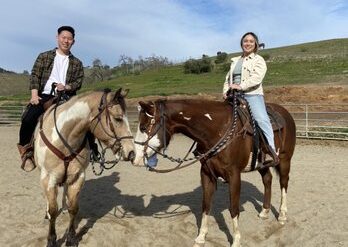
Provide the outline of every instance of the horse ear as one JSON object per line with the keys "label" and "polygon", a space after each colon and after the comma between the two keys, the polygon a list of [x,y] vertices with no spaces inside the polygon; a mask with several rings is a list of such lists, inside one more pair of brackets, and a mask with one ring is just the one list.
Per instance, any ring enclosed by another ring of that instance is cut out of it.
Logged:
{"label": "horse ear", "polygon": [[154,111],[153,102],[150,102],[152,101],[146,103],[142,101],[140,101],[139,104],[140,108],[139,111],[143,110],[144,112],[149,114],[152,115],[153,115]]}
{"label": "horse ear", "polygon": [[115,99],[119,98],[121,95],[122,88],[120,88],[115,92],[114,99]]}
{"label": "horse ear", "polygon": [[121,93],[122,96],[125,97],[128,95],[129,91],[129,89],[124,89],[126,90],[122,90]]}
{"label": "horse ear", "polygon": [[124,97],[122,92],[122,88],[119,88],[115,93],[113,99],[114,102],[119,103],[120,103],[121,98],[122,98]]}

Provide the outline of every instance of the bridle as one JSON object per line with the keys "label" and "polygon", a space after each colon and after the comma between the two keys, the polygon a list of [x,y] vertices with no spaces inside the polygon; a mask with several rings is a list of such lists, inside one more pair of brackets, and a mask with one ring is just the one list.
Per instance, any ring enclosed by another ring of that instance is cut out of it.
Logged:
{"label": "bridle", "polygon": [[[167,149],[166,148],[166,139],[165,135],[167,130],[166,129],[165,120],[167,116],[164,111],[163,101],[158,101],[159,107],[160,117],[159,115],[160,122],[154,130],[154,126],[156,123],[156,102],[154,102],[154,113],[155,114],[151,115],[146,112],[145,113],[151,120],[147,132],[148,137],[146,141],[140,142],[135,141],[135,143],[144,146],[143,153],[144,164],[146,164],[147,154],[147,148],[151,149],[157,154],[173,162],[179,163],[176,167],[169,169],[160,169],[151,168],[151,171],[154,171],[158,173],[165,173],[184,168],[189,166],[201,160],[207,160],[216,155],[220,152],[227,147],[227,146],[235,137],[247,132],[244,127],[236,133],[235,132],[237,124],[237,97],[233,95],[233,103],[234,107],[232,125],[226,130],[225,134],[221,137],[219,141],[204,153],[202,154],[195,155],[195,157],[187,158],[195,145],[197,144],[194,142],[184,157],[185,158],[176,158],[166,155],[164,151],[162,153],[158,151],[154,148],[149,145],[148,144],[151,138],[152,138],[158,133],[161,128],[163,128],[163,140],[164,145],[163,150]],[[213,175],[214,174],[208,164],[207,166],[210,169]]]}
{"label": "bridle", "polygon": [[[92,135],[98,124],[100,125],[104,133],[111,138],[115,139],[115,141],[111,147],[103,148],[102,154],[98,161],[93,161],[92,167],[95,174],[100,176],[104,168],[105,169],[110,169],[118,163],[119,159],[116,159],[112,161],[105,161],[105,150],[109,148],[111,149],[115,147],[115,144],[119,146],[119,151],[120,153],[122,148],[121,141],[124,139],[133,139],[133,136],[128,136],[118,137],[112,124],[111,119],[110,113],[108,109],[113,104],[107,103],[107,96],[110,90],[105,90],[101,98],[100,103],[98,109],[98,114],[93,118],[91,122],[97,119],[97,121],[93,128]],[[58,100],[53,110],[53,115],[54,119],[55,129],[60,139],[65,147],[69,150],[70,154],[66,156],[66,155],[52,144],[45,135],[42,128],[43,124],[43,119],[41,116],[40,123],[40,135],[43,141],[46,145],[56,156],[64,161],[65,169],[67,170],[69,164],[74,158],[78,157],[84,158],[79,154],[85,146],[87,142],[87,137],[85,136],[79,148],[74,150],[64,137],[62,135],[58,129],[57,124],[56,112],[59,105],[59,100],[60,96],[58,94]],[[101,168],[100,173],[96,173],[94,167],[94,162],[99,163]],[[109,131],[103,124],[102,119],[102,114],[105,110],[105,116]],[[113,163],[112,167],[106,167],[103,163]],[[66,179],[66,171],[64,176],[63,183]],[[102,147],[101,143],[98,139],[98,141],[101,147]],[[108,132],[111,131],[111,134]]]}
{"label": "bridle", "polygon": [[[101,153],[97,160],[91,159],[92,169],[95,175],[101,175],[104,169],[108,170],[112,168],[119,162],[120,158],[117,158],[108,162],[105,158],[106,150],[108,149],[112,149],[116,146],[119,150],[115,153],[118,153],[118,157],[121,157],[122,149],[121,141],[125,139],[133,139],[133,135],[118,137],[112,123],[110,114],[109,109],[113,104],[107,102],[107,96],[110,90],[105,90],[101,98],[98,108],[98,114],[94,117],[93,117],[91,122],[97,120],[93,128],[92,133],[93,134],[96,128],[99,124],[104,133],[109,137],[115,139],[115,140],[111,147],[105,147],[105,149],[99,139],[97,139],[99,145],[102,149]],[[105,110],[105,118],[107,125],[107,127],[104,126],[102,119],[102,114]],[[96,171],[94,164],[97,163],[100,165],[99,172]],[[111,164],[111,166],[107,166],[104,164]]]}
{"label": "bridle", "polygon": [[[108,90],[105,90],[101,98],[98,109],[98,114],[94,117],[93,117],[91,122],[97,120],[96,123],[93,128],[92,132],[93,134],[98,124],[99,124],[104,133],[109,137],[115,139],[115,140],[114,144],[110,147],[111,149],[116,145],[120,146],[122,140],[127,139],[133,139],[133,135],[127,136],[118,137],[112,124],[111,118],[109,110],[109,106],[110,107],[114,105],[107,102],[107,96],[109,92]],[[106,128],[101,120],[102,120],[102,114],[105,110],[105,117],[108,129]],[[111,131],[111,135],[110,133],[109,131]]]}

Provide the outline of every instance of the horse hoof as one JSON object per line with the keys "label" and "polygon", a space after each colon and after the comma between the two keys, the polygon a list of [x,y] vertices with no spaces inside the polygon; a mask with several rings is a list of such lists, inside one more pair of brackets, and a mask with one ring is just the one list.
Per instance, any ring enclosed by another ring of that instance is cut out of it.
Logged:
{"label": "horse hoof", "polygon": [[75,239],[72,239],[66,240],[66,246],[71,247],[77,247],[78,246],[78,242],[77,239],[73,238]]}
{"label": "horse hoof", "polygon": [[285,219],[278,219],[278,221],[281,225],[285,225],[285,224],[287,220]]}
{"label": "horse hoof", "polygon": [[287,219],[287,217],[285,213],[280,213],[278,217],[278,222],[282,225],[284,225],[286,223]]}
{"label": "horse hoof", "polygon": [[204,243],[194,243],[193,247],[204,247]]}
{"label": "horse hoof", "polygon": [[269,218],[269,211],[271,210],[263,208],[261,212],[258,214],[259,218],[263,219],[264,220]]}

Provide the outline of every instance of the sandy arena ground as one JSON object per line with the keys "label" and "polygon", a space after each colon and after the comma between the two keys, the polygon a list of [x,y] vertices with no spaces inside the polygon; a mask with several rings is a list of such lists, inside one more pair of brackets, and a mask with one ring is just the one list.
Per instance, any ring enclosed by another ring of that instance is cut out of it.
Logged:
{"label": "sandy arena ground", "polygon": [[[192,246],[198,231],[197,225],[201,218],[201,190],[198,164],[185,169],[167,174],[157,174],[121,161],[117,166],[98,177],[93,174],[90,166],[87,171],[87,180],[81,194],[79,220],[77,232],[81,239],[79,246],[115,246],[119,247]],[[255,172],[242,175],[242,183],[240,225],[243,246],[304,246],[308,247],[335,246],[348,246],[348,216],[347,212],[348,202],[348,166],[347,162],[348,150],[347,145],[319,145],[301,141],[297,146],[293,160],[288,193],[288,211],[289,219],[286,225],[282,226],[276,221],[280,198],[279,184],[275,177],[273,184],[272,214],[268,220],[260,220],[257,215],[262,205],[263,187],[259,174]],[[46,205],[39,182],[39,169],[27,174],[19,169],[20,162],[15,145],[17,140],[18,126],[0,127],[1,164],[0,193],[1,206],[0,211],[0,246],[45,246],[48,227],[48,221],[44,219]],[[219,183],[215,197],[209,225],[206,247],[230,246],[232,242],[231,229],[231,219],[229,215],[227,185]],[[181,136],[177,136],[171,144],[169,153],[181,158],[193,142]],[[58,246],[65,246],[65,231],[68,225],[68,214],[60,214],[57,221]],[[159,167],[166,167],[170,165],[167,161],[160,160]]]}

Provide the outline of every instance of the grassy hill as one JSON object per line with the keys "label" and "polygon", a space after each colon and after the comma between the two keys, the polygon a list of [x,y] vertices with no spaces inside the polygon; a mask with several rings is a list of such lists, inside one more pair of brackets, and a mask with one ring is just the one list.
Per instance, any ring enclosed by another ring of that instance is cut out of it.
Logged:
{"label": "grassy hill", "polygon": [[[267,60],[268,70],[264,83],[265,87],[270,86],[316,83],[326,83],[328,82],[342,84],[348,83],[348,39],[334,39],[276,48],[261,50],[260,54]],[[223,83],[225,76],[224,65],[216,65],[213,71],[209,73],[197,74],[184,74],[183,64],[179,64],[163,68],[144,71],[137,75],[122,76],[105,81],[91,84],[85,84],[81,90],[84,91],[108,87],[114,89],[121,87],[130,89],[129,97],[139,97],[153,95],[192,94],[204,93],[208,94],[221,92]],[[26,76],[9,74],[4,75],[0,73],[0,99],[23,99],[28,97],[28,81]],[[239,53],[229,54],[230,58]]]}

